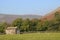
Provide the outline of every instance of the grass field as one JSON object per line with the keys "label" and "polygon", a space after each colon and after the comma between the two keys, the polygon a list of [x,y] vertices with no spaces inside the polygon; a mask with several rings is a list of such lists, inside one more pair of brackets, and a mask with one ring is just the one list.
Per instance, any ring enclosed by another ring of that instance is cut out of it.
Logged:
{"label": "grass field", "polygon": [[60,40],[60,33],[29,33],[27,34],[22,34],[10,35],[0,35],[0,40]]}

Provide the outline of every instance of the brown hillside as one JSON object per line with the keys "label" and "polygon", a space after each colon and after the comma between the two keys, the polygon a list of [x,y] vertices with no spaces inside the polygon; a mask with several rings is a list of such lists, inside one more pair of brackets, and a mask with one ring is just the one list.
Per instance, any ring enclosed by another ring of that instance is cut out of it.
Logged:
{"label": "brown hillside", "polygon": [[54,18],[54,14],[57,12],[60,12],[60,7],[55,10],[47,14],[40,19],[42,20],[52,20]]}

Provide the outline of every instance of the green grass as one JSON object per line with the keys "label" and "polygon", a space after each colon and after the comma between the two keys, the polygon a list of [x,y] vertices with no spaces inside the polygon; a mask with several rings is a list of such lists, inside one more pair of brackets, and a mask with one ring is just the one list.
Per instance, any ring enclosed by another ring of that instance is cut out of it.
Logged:
{"label": "green grass", "polygon": [[26,34],[22,34],[10,35],[0,35],[0,40],[60,40],[60,33],[28,33]]}

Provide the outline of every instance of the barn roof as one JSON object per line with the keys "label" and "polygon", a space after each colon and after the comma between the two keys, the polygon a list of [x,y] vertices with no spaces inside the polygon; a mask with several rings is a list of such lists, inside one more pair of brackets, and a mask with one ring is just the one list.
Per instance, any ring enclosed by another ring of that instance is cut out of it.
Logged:
{"label": "barn roof", "polygon": [[7,30],[13,29],[17,29],[17,27],[7,27]]}

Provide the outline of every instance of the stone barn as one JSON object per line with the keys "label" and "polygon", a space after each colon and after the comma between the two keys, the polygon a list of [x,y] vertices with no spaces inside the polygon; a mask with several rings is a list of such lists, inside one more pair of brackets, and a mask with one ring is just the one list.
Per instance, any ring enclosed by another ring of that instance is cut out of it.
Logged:
{"label": "stone barn", "polygon": [[16,28],[18,27],[7,27],[6,31],[5,29],[6,34],[20,34],[20,31]]}

